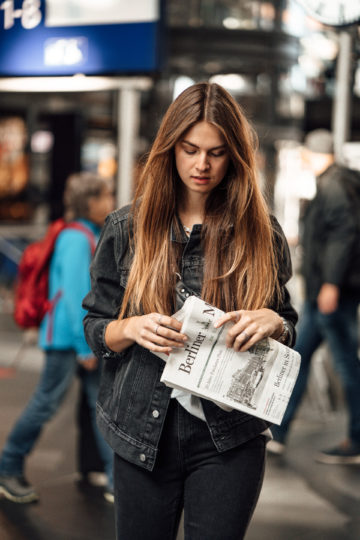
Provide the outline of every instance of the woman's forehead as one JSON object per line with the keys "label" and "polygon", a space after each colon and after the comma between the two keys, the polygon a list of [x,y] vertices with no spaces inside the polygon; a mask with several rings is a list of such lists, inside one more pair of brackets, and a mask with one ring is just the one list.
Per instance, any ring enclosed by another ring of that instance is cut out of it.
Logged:
{"label": "woman's forehead", "polygon": [[205,121],[202,121],[197,123],[184,133],[180,140],[186,142],[199,147],[207,147],[212,148],[221,146],[225,145],[225,140],[222,134],[217,127]]}

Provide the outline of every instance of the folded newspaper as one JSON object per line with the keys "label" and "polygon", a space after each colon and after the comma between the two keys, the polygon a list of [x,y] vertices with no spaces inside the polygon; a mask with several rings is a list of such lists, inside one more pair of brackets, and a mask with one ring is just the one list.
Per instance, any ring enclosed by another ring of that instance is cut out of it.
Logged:
{"label": "folded newspaper", "polygon": [[219,328],[214,328],[213,323],[225,313],[194,296],[190,296],[181,309],[173,316],[182,323],[182,330],[189,338],[185,349],[174,349],[170,356],[155,353],[166,361],[166,363],[161,379],[167,386],[188,392],[194,395],[213,401],[226,410],[236,409],[280,425],[297,377],[300,365],[300,355],[288,347],[270,338],[263,339],[245,352],[238,352],[231,348],[227,348],[225,343],[226,333],[234,322],[229,322]]}

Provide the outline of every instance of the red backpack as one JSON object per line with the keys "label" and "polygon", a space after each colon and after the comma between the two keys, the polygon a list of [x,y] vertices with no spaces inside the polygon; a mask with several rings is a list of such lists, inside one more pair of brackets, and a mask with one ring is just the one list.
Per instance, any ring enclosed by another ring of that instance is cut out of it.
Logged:
{"label": "red backpack", "polygon": [[17,282],[15,290],[14,313],[14,318],[17,324],[23,329],[38,327],[46,313],[52,309],[55,302],[48,299],[48,289],[49,267],[54,248],[58,235],[66,228],[70,228],[80,230],[86,235],[89,241],[92,254],[95,252],[95,236],[89,229],[79,223],[74,222],[70,223],[66,223],[61,217],[50,225],[44,238],[27,246],[22,255],[19,264]]}

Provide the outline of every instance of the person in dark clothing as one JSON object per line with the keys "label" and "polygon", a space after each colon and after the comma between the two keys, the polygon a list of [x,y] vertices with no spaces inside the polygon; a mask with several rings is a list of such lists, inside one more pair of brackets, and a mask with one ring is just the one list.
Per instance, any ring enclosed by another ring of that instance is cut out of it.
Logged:
{"label": "person in dark clothing", "polygon": [[335,163],[332,134],[326,130],[320,129],[309,133],[305,140],[304,158],[317,178],[317,194],[306,208],[303,217],[303,231],[302,236],[303,258],[302,272],[305,286],[305,300],[297,331],[297,340],[295,348],[301,355],[302,359],[299,375],[281,425],[271,427],[274,439],[268,446],[269,451],[279,454],[284,453],[286,438],[291,424],[306,387],[312,355],[324,340],[328,343],[335,366],[342,379],[349,413],[348,438],[336,446],[318,453],[317,461],[332,464],[360,463],[360,366],[358,356],[357,321],[357,312],[359,301],[359,290],[352,285],[358,280],[359,269],[352,262],[352,256],[360,239],[357,232],[356,220],[346,183],[353,181],[353,172]]}
{"label": "person in dark clothing", "polygon": [[111,214],[107,220],[91,266],[92,288],[82,304],[88,311],[84,321],[86,337],[96,356],[104,360],[97,407],[99,427],[115,453],[114,482],[116,530],[118,540],[169,540],[175,538],[183,508],[186,538],[213,540],[239,540],[244,537],[262,487],[269,422],[238,411],[225,411],[212,402],[189,395],[187,401],[177,399],[172,390],[160,381],[164,363],[154,352],[169,354],[175,347],[186,347],[187,336],[181,333],[181,324],[173,315],[190,295],[196,295],[227,313],[215,323],[219,327],[229,321],[235,322],[226,334],[227,346],[243,352],[268,335],[291,346],[294,341],[294,325],[297,319],[285,285],[291,274],[291,264],[286,240],[277,221],[270,216],[257,183],[254,135],[241,109],[231,95],[217,84],[198,83],[185,90],[170,106],[164,118],[139,181],[133,204]]}

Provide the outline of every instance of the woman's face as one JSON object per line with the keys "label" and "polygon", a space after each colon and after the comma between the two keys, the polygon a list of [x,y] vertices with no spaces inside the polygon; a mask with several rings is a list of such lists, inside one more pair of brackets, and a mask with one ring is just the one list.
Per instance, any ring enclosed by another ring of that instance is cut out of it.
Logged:
{"label": "woman's face", "polygon": [[101,227],[104,223],[107,216],[114,208],[115,202],[113,190],[110,186],[104,186],[104,187],[98,196],[94,196],[89,198],[88,203],[88,219],[97,225]]}
{"label": "woman's face", "polygon": [[185,187],[189,194],[196,194],[207,196],[223,179],[227,171],[229,163],[229,153],[224,138],[217,128],[205,121],[201,121],[188,130],[180,140],[175,144],[175,156],[177,171]]}

